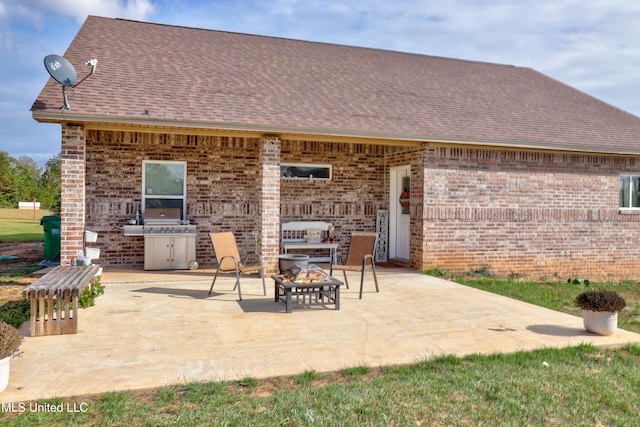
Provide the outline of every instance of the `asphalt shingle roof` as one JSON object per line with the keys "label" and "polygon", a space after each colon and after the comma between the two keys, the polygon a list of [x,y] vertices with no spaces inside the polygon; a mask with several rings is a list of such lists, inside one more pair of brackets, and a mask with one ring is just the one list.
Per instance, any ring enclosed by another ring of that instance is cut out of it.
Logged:
{"label": "asphalt shingle roof", "polygon": [[76,67],[80,79],[90,70],[83,65],[90,58],[98,58],[97,73],[69,93],[70,111],[61,114],[62,96],[60,85],[50,79],[32,107],[34,118],[45,121],[77,120],[144,123],[196,127],[227,127],[271,132],[379,137],[425,141],[449,141],[489,143],[595,151],[640,153],[640,118],[612,106],[529,68],[356,47],[173,26],[89,16],[64,55]]}

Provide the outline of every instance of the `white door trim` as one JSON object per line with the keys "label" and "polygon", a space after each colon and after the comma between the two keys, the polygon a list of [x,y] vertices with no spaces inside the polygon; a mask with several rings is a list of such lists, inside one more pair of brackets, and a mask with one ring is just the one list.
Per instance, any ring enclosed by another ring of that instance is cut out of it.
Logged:
{"label": "white door trim", "polygon": [[[410,165],[405,165],[390,168],[390,184],[389,237],[389,258],[398,258],[409,259],[409,227],[404,223],[404,228],[400,227],[400,222],[410,221],[409,216],[401,213],[401,207],[399,201],[401,193],[399,179],[406,175],[411,176],[411,169]],[[401,244],[404,246],[400,251],[398,249]],[[399,234],[404,231],[404,235]]]}

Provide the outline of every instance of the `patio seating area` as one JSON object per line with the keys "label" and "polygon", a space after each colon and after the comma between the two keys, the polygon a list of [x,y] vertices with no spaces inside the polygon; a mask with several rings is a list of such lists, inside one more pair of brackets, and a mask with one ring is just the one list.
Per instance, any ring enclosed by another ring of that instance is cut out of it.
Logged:
{"label": "patio seating area", "polygon": [[[234,289],[235,277],[219,277],[212,294],[208,295],[213,269],[158,271],[105,269],[102,279],[106,289],[94,307],[81,311],[77,334],[25,338],[21,357],[12,360],[9,386],[1,396],[4,403],[46,398],[89,394],[128,389],[141,389],[195,381],[228,380],[300,374],[306,370],[329,371],[360,365],[374,366],[411,363],[437,355],[507,352],[590,343],[607,347],[640,342],[640,335],[621,330],[609,337],[592,335],[583,329],[581,318],[557,312],[463,286],[406,269],[378,267],[376,271],[381,292],[376,292],[372,283],[365,283],[365,298],[359,299],[359,288],[342,289],[340,310],[321,306],[295,310],[285,315],[285,304],[275,302],[271,282],[265,297],[259,276],[243,277],[243,300]],[[28,335],[28,321],[22,329]]]}

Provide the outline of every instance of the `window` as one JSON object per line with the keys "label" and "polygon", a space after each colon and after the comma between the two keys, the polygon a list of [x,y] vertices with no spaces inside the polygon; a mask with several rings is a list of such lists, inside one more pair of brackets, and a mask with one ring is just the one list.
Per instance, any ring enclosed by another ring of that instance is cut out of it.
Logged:
{"label": "window", "polygon": [[619,204],[620,208],[640,208],[640,175],[622,174],[620,177],[620,181]]}
{"label": "window", "polygon": [[143,161],[142,198],[142,209],[143,217],[146,209],[172,209],[173,213],[179,210],[181,220],[186,220],[186,162],[172,161],[147,161]]}
{"label": "window", "polygon": [[332,166],[329,164],[318,164],[296,163],[281,163],[281,178],[286,179],[303,179],[332,180]]}

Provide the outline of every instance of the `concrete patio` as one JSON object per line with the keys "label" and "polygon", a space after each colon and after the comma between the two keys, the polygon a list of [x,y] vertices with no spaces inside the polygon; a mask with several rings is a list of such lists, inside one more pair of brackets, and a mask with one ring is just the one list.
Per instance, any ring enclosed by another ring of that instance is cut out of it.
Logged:
{"label": "concrete patio", "polygon": [[438,355],[505,352],[590,343],[599,346],[614,346],[640,342],[640,335],[621,330],[606,338],[585,332],[580,318],[546,309],[400,268],[379,268],[380,293],[376,293],[371,276],[367,276],[363,300],[358,299],[357,276],[352,273],[351,290],[343,287],[340,311],[329,308],[295,308],[292,314],[286,314],[284,304],[273,301],[273,280],[267,280],[267,297],[263,296],[260,280],[250,276],[242,281],[243,301],[238,301],[231,277],[220,278],[211,296],[207,295],[213,274],[212,270],[153,272],[137,270],[106,270],[101,279],[107,290],[94,307],[79,312],[79,334],[71,335],[25,338],[22,357],[12,359],[9,386],[0,398],[5,403],[63,396],[67,397],[128,389],[140,389],[194,381],[238,379],[251,376],[257,378],[299,374],[306,370],[329,371],[360,365],[373,366],[410,363]]}

